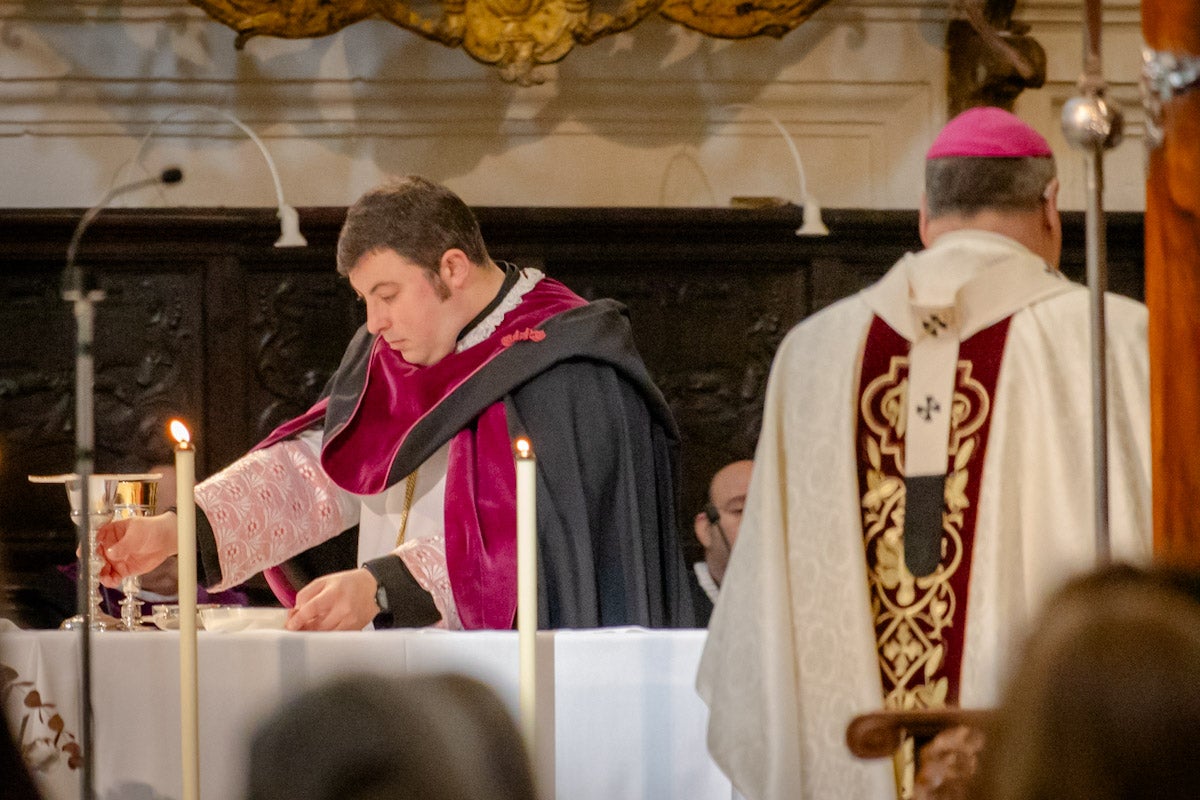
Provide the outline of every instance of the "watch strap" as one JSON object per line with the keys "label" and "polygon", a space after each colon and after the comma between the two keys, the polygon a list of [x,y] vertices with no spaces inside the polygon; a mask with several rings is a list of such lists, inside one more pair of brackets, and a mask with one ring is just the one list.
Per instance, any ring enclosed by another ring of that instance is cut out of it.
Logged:
{"label": "watch strap", "polygon": [[374,621],[375,628],[424,627],[438,622],[442,617],[430,593],[421,587],[401,557],[392,554],[363,562],[363,567],[374,576],[377,582],[377,602],[382,610]]}

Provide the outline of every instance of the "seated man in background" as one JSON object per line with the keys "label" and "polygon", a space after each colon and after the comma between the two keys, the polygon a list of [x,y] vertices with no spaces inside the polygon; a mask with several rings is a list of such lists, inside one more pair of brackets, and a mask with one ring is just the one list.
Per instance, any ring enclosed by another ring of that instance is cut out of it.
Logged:
{"label": "seated man in background", "polygon": [[[854,759],[844,742],[848,722],[857,714],[882,709],[990,707],[998,697],[1004,657],[1048,597],[1064,580],[1098,563],[1093,472],[1089,292],[1058,273],[1062,237],[1053,154],[1043,136],[999,108],[972,108],[947,123],[928,152],[920,219],[921,252],[904,256],[879,282],[801,322],[783,341],[772,365],[752,482],[737,548],[709,628],[697,686],[710,708],[709,745],[714,758],[746,798],[875,800],[909,793],[913,777],[911,752],[897,766]],[[1147,561],[1151,553],[1147,317],[1144,305],[1112,295],[1107,298],[1109,505],[1113,559]]]}
{"label": "seated man in background", "polygon": [[[624,307],[610,300],[587,302],[541,272],[492,261],[474,216],[456,194],[413,176],[371,190],[349,209],[338,243],[338,267],[366,307],[367,324],[355,335],[321,399],[304,415],[282,426],[248,455],[196,487],[202,583],[220,590],[327,541],[350,546],[311,553],[318,577],[301,588],[282,570],[267,572],[285,605],[294,605],[288,628],[314,630],[441,624],[451,628],[511,628],[516,610],[515,477],[512,438],[527,435],[537,456],[540,622],[542,627],[688,626],[693,618],[676,522],[678,437],[673,417],[634,347]],[[149,569],[176,551],[175,516],[167,515],[113,522],[99,530],[106,584]]]}
{"label": "seated man in background", "polygon": [[693,571],[696,581],[695,605],[697,626],[706,626],[717,598],[730,556],[739,531],[753,464],[752,460],[739,460],[726,465],[715,473],[709,485],[708,500],[704,510],[694,517],[694,533],[704,549],[704,559],[693,564]]}

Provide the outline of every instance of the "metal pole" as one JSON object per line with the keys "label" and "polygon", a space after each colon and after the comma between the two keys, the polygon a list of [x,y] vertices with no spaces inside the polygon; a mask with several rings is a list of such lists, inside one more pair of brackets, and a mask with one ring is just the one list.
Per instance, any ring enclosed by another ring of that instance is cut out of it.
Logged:
{"label": "metal pole", "polygon": [[68,287],[64,292],[64,299],[73,304],[77,330],[76,347],[76,473],[80,482],[80,510],[79,539],[80,565],[77,592],[77,602],[82,614],[80,662],[80,706],[82,715],[81,746],[81,800],[94,799],[94,733],[91,682],[91,634],[94,621],[90,592],[93,577],[91,573],[92,504],[90,480],[94,470],[94,363],[93,346],[94,324],[94,303],[104,298],[102,291],[88,291],[80,274],[68,276]]}
{"label": "metal pole", "polygon": [[75,262],[83,233],[104,208],[117,196],[147,186],[179,183],[183,172],[173,167],[164,170],[158,175],[110,188],[101,200],[87,210],[77,224],[67,248],[63,281],[63,299],[73,304],[76,326],[76,471],[80,484],[80,563],[77,601],[83,617],[81,648],[80,685],[82,718],[81,744],[82,748],[81,800],[94,800],[93,712],[91,698],[91,632],[95,622],[90,595],[93,581],[91,558],[92,524],[92,504],[90,479],[94,472],[95,446],[94,421],[94,338],[95,304],[105,298],[104,292],[91,287],[88,273]]}
{"label": "metal pole", "polygon": [[1087,155],[1087,199],[1085,227],[1087,247],[1086,272],[1090,298],[1090,308],[1093,420],[1096,552],[1097,564],[1101,566],[1110,562],[1111,555],[1108,478],[1107,385],[1106,334],[1104,293],[1107,287],[1106,236],[1102,197],[1103,187],[1103,154],[1098,150]]}
{"label": "metal pole", "polygon": [[1064,105],[1062,116],[1063,131],[1069,143],[1084,152],[1087,198],[1086,219],[1087,276],[1090,293],[1090,319],[1093,415],[1093,467],[1095,491],[1095,538],[1097,563],[1103,565],[1111,560],[1108,483],[1107,390],[1106,346],[1104,296],[1107,285],[1106,245],[1103,205],[1103,153],[1120,142],[1123,132],[1123,118],[1119,109],[1106,100],[1101,58],[1101,0],[1085,0],[1084,69],[1080,82],[1081,96],[1073,98]]}

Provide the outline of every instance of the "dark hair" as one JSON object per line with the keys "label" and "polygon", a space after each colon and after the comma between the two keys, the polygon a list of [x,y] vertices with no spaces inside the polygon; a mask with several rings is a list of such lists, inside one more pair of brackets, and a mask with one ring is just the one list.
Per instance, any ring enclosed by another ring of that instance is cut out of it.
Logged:
{"label": "dark hair", "polygon": [[516,725],[494,691],[477,680],[458,675],[444,674],[390,679],[379,676],[357,675],[337,679],[302,693],[261,724],[252,740],[246,800],[536,800],[531,769]]}
{"label": "dark hair", "polygon": [[1073,581],[1046,605],[1011,678],[983,750],[975,797],[985,800],[1114,800],[1141,798],[1167,800],[1200,797],[1200,693],[1195,686],[1200,674],[1200,606],[1192,593],[1196,583],[1163,571],[1113,567]]}
{"label": "dark hair", "polygon": [[927,160],[925,174],[926,205],[929,219],[957,213],[968,217],[984,210],[1020,211],[1037,209],[1043,201],[1046,187],[1055,176],[1055,163],[1053,157],[996,158],[992,157],[947,157]]}
{"label": "dark hair", "polygon": [[482,266],[490,261],[475,215],[458,196],[445,187],[415,175],[387,182],[367,192],[349,208],[339,238],[337,250],[337,270],[346,276],[364,256],[377,251],[391,250],[436,275],[442,255],[449,249],[461,249],[474,264]]}

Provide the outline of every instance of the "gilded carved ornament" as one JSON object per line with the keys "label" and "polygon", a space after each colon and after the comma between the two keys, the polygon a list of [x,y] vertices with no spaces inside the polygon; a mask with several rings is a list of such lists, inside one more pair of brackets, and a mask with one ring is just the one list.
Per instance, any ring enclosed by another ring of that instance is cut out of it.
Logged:
{"label": "gilded carved ornament", "polygon": [[370,17],[380,17],[428,39],[463,50],[479,62],[498,67],[506,80],[528,85],[537,81],[533,68],[562,60],[576,44],[589,44],[605,36],[627,30],[652,13],[711,36],[736,39],[761,35],[782,36],[799,25],[830,0],[621,0],[612,13],[598,10],[600,3],[589,0],[434,0],[418,7],[401,0],[187,0],[238,33],[235,45],[240,49],[253,36],[263,35],[285,38],[313,38],[332,34],[348,25]]}
{"label": "gilded carved ornament", "polygon": [[[630,29],[652,13],[714,38],[741,39],[764,35],[780,38],[804,22],[831,0],[187,0],[238,33],[235,45],[240,49],[250,37],[261,35],[289,38],[314,38],[328,35],[365,18],[381,18],[438,43],[463,50],[479,62],[499,68],[504,79],[524,85],[540,82],[534,68],[560,61],[578,44],[589,44],[605,36]],[[1045,75],[1045,51],[1027,34],[1028,26],[1012,21],[1013,0],[948,0],[951,19],[947,40],[950,70],[948,91],[953,112],[979,103],[1008,107],[1024,88],[1041,86]],[[607,3],[615,7],[613,11],[600,10]]]}
{"label": "gilded carved ornament", "polygon": [[732,39],[739,39],[762,35],[768,35],[779,38],[800,25],[830,0],[663,0],[659,13],[667,19],[710,36]]}

